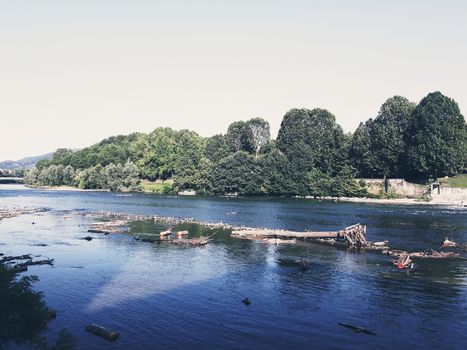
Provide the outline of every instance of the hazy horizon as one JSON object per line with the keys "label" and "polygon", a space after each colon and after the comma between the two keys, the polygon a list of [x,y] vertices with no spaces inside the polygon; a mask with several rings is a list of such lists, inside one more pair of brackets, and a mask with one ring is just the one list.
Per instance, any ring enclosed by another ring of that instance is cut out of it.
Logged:
{"label": "hazy horizon", "polygon": [[467,60],[467,2],[453,0],[441,2],[416,0],[409,3],[400,0],[383,3],[368,1],[242,1],[203,0],[196,3],[178,0],[170,2],[113,0],[66,2],[56,0],[34,1],[0,1],[0,115],[1,121],[0,160],[16,160],[53,151],[60,147],[82,148],[114,135],[150,131],[157,127],[194,130],[204,137],[224,132],[232,121],[261,117],[270,122],[273,137],[276,137],[283,115],[291,108],[325,108],[332,112],[346,132],[354,131],[360,122],[376,116],[382,102],[395,95],[401,95],[416,103],[430,92],[438,90],[456,100],[463,112],[467,107],[467,72],[464,67]]}

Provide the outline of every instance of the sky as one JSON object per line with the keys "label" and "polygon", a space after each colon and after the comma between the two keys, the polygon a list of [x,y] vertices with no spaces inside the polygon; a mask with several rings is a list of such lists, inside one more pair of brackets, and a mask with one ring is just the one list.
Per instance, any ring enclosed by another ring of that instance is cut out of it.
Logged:
{"label": "sky", "polygon": [[401,95],[417,103],[428,93],[438,90],[457,101],[464,115],[467,109],[467,0],[393,0],[382,1],[368,0],[230,0],[165,1],[149,0],[0,0],[0,160],[21,158],[53,151],[60,147],[81,148],[113,135],[150,131],[159,126],[193,130],[205,137],[224,132],[232,121],[261,117],[269,121],[275,139],[283,116],[291,108],[325,108],[332,112],[346,132],[354,131],[360,122],[376,116],[382,103],[393,95]]}

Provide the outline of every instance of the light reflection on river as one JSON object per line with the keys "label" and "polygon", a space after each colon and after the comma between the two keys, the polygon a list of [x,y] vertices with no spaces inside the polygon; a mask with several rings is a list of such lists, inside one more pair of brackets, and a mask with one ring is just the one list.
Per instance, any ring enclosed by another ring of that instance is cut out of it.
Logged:
{"label": "light reflection on river", "polygon": [[[467,217],[464,209],[417,206],[386,206],[289,199],[176,198],[137,194],[120,194],[97,192],[70,192],[33,190],[11,185],[0,187],[0,208],[16,205],[50,208],[49,212],[3,220],[0,224],[0,251],[9,254],[31,253],[55,258],[54,268],[46,266],[31,267],[30,272],[41,278],[34,288],[43,291],[48,305],[58,311],[58,318],[49,324],[49,334],[56,334],[59,329],[66,328],[78,337],[81,349],[117,348],[122,349],[174,348],[181,349],[299,349],[310,348],[355,349],[431,348],[464,349],[467,342],[467,269],[466,260],[421,261],[413,273],[396,271],[385,256],[373,253],[360,254],[319,245],[273,246],[230,238],[228,232],[217,232],[212,243],[203,248],[156,245],[134,241],[130,235],[92,235],[96,238],[89,242],[80,239],[87,234],[91,218],[80,215],[67,215],[64,210],[103,210],[138,214],[189,217],[209,222],[224,222],[240,225],[293,229],[334,230],[358,222],[368,225],[368,237],[373,240],[389,239],[392,247],[407,249],[437,249],[446,235],[460,242],[467,242]],[[92,321],[120,331],[122,337],[113,345],[85,332],[84,325]],[[132,233],[154,233],[164,228],[147,221],[132,225]],[[314,265],[306,270],[280,263],[285,260],[307,257]],[[355,333],[338,325],[338,322],[352,323],[372,330],[376,336]],[[206,233],[208,229],[193,225],[188,229],[196,234]],[[240,301],[247,296],[253,304],[246,306]]]}

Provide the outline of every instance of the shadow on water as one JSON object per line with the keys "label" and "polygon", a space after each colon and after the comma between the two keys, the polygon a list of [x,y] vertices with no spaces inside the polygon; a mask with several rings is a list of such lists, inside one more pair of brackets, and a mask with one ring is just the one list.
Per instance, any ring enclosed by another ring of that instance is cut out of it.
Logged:
{"label": "shadow on water", "polygon": [[0,349],[7,348],[13,344],[27,346],[45,350],[74,349],[77,343],[76,339],[69,332],[64,329],[60,331],[54,343],[49,344],[47,339],[41,334],[47,329],[47,325],[55,316],[55,312],[48,307],[44,301],[42,293],[32,290],[31,285],[38,280],[36,276],[27,276],[19,277],[13,272],[0,264]]}

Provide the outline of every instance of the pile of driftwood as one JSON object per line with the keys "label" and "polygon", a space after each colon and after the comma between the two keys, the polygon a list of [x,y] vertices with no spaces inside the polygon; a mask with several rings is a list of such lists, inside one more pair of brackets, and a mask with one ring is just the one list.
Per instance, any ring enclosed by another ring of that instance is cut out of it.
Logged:
{"label": "pile of driftwood", "polygon": [[[28,266],[39,265],[53,265],[54,259],[48,259],[38,260],[34,261],[30,254],[28,254],[17,256],[5,256],[2,254],[0,254],[2,257],[0,260],[0,265],[6,265],[8,269],[9,269],[15,272],[24,272],[28,270]],[[25,262],[18,262],[23,261]]]}
{"label": "pile of driftwood", "polygon": [[418,252],[409,252],[402,250],[383,250],[382,253],[398,258],[393,260],[393,264],[397,266],[398,268],[402,269],[410,267],[413,267],[413,263],[412,258],[427,259],[434,259],[457,258],[462,258],[460,254],[453,252],[439,252],[434,250]]}
{"label": "pile of driftwood", "polygon": [[337,244],[344,244],[351,247],[366,248],[372,248],[375,244],[366,240],[366,227],[360,224],[356,224],[339,231],[314,232],[312,231],[301,232],[282,230],[245,228],[241,230],[234,230],[230,236],[243,239],[257,240],[266,243],[276,244],[283,243],[294,243],[298,240],[309,240],[332,245]]}

